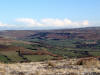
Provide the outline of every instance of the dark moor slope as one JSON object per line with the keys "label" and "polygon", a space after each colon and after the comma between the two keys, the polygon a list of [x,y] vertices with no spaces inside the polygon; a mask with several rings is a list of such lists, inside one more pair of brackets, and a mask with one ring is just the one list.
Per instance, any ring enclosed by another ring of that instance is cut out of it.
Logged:
{"label": "dark moor slope", "polygon": [[89,40],[87,39],[92,40],[96,40],[100,39],[100,27],[92,27],[90,28],[84,28],[70,29],[65,29],[59,30],[61,29],[57,30],[36,30],[38,31],[30,30],[10,30],[2,31],[0,32],[0,36],[8,37],[12,38],[21,39],[28,38],[32,38],[45,39],[45,38],[48,39],[70,39],[77,38],[84,39]]}

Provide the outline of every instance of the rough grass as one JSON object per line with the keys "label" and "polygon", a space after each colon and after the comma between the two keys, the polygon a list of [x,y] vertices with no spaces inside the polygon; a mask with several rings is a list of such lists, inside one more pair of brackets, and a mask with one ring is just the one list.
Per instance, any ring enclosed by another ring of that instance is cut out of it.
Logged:
{"label": "rough grass", "polygon": [[91,55],[96,56],[100,56],[100,52],[89,52]]}
{"label": "rough grass", "polygon": [[48,67],[54,67],[52,68],[56,67],[56,63],[48,61],[47,64],[48,62]]}
{"label": "rough grass", "polygon": [[29,60],[34,61],[40,61],[53,59],[53,57],[48,55],[25,55],[23,56]]}
{"label": "rough grass", "polygon": [[5,57],[2,55],[0,55],[0,62],[9,62],[9,60]]}
{"label": "rough grass", "polygon": [[88,67],[93,66],[100,66],[100,62],[97,58],[91,57],[87,58],[82,58],[77,61],[76,65],[84,65]]}
{"label": "rough grass", "polygon": [[[0,69],[4,70],[3,69],[6,68],[8,69],[4,69],[7,70],[3,73],[9,73],[6,75],[100,75],[100,69],[98,69],[98,66],[94,67],[90,66],[91,67],[84,67],[84,65],[77,65],[73,64],[71,66],[70,63],[77,62],[78,59],[71,59],[67,60],[56,60],[52,61],[54,60],[47,62],[37,62],[25,63],[21,63],[7,64],[0,64]],[[1,67],[1,66],[5,66],[6,67]]]}
{"label": "rough grass", "polygon": [[11,61],[18,62],[22,60],[23,60],[18,54],[17,52],[13,51],[4,51],[0,53],[4,54],[2,55],[6,55],[10,60],[11,58]]}

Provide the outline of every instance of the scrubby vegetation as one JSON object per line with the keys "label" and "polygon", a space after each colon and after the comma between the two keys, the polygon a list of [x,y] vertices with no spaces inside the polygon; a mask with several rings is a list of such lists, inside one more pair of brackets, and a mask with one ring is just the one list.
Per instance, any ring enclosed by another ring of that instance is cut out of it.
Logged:
{"label": "scrubby vegetation", "polygon": [[[54,60],[50,61],[49,59],[49,61],[39,62],[23,63],[19,63],[7,64],[0,64],[0,74],[4,74],[5,75],[7,72],[7,75],[100,75],[100,62],[99,62],[95,64],[93,63],[98,61],[95,61],[98,59],[94,58],[84,58],[84,59],[74,59],[58,60]],[[83,62],[85,63],[80,64],[79,65],[80,61],[81,60]],[[77,62],[78,64],[76,64]],[[1,67],[2,66],[4,67]]]}

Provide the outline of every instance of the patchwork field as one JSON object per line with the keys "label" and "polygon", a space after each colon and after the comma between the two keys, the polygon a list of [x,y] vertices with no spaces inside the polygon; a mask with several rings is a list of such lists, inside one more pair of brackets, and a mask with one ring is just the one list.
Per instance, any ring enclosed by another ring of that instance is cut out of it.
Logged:
{"label": "patchwork field", "polygon": [[38,31],[26,30],[16,30],[0,31],[0,61],[3,62],[7,63],[16,62],[24,62],[39,61],[50,60],[54,60],[70,58],[76,58],[89,57],[93,57],[100,56],[100,36],[99,38],[100,32],[100,28],[98,27],[99,28],[93,27],[95,28],[87,28],[71,29],[53,30],[42,30]]}

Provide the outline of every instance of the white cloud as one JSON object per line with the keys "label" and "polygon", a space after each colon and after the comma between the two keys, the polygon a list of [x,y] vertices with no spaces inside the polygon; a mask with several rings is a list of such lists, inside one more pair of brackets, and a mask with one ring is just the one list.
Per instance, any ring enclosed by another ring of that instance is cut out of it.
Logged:
{"label": "white cloud", "polygon": [[59,19],[42,19],[41,22],[42,24],[52,26],[52,25],[55,26],[61,26],[65,25],[63,21]]}
{"label": "white cloud", "polygon": [[67,25],[70,24],[68,25],[72,24],[72,21],[68,19],[64,19],[65,24]]}
{"label": "white cloud", "polygon": [[76,21],[78,22],[74,21],[69,20],[71,19],[66,19],[66,18],[62,20],[63,19],[58,19],[48,18],[42,19],[38,21],[34,19],[30,18],[18,18],[20,19],[16,19],[16,22],[22,23],[26,26],[31,27],[29,26],[34,27],[53,27],[51,28],[56,27],[60,27],[65,28],[63,27],[69,28],[73,28],[84,27],[88,27],[89,25],[89,24],[88,20],[85,20],[80,22]]}
{"label": "white cloud", "polygon": [[[3,29],[50,29],[65,28],[76,28],[83,27],[87,27],[95,25],[98,25],[96,23],[88,22],[88,20],[80,21],[73,21],[69,19],[65,18],[66,19],[59,19],[55,18],[57,19],[51,18],[46,18],[39,20],[34,19],[30,18],[19,18],[15,20],[17,21],[16,22],[12,24],[8,24],[0,22],[0,28]],[[98,24],[100,24],[99,22]]]}
{"label": "white cloud", "polygon": [[85,27],[89,27],[96,26],[100,24],[100,22],[96,23],[98,22],[89,22],[88,20],[78,21],[73,21],[69,19],[65,18],[66,19],[59,19],[55,18],[57,19],[51,18],[46,18],[38,20],[30,18],[20,18],[16,19],[13,23],[12,21],[13,24],[8,24],[0,22],[0,29],[51,29],[66,28],[76,28]]}
{"label": "white cloud", "polygon": [[5,24],[1,22],[0,22],[0,26],[7,26],[9,24]]}
{"label": "white cloud", "polygon": [[36,22],[38,21],[30,18],[20,18],[15,20],[17,21],[15,22],[25,23],[23,24],[27,25],[31,27],[32,26],[36,26],[36,25],[40,26],[41,24],[38,22]]}
{"label": "white cloud", "polygon": [[83,25],[89,25],[88,19],[87,21],[86,19],[83,23]]}
{"label": "white cloud", "polygon": [[42,19],[38,21],[34,19],[30,18],[18,18],[20,19],[16,19],[16,23],[17,22],[24,24],[26,26],[31,27],[29,26],[34,27],[52,27],[50,28],[57,27],[55,28],[60,27],[65,28],[63,27],[69,28],[73,28],[84,27],[88,27],[89,25],[89,24],[88,20],[80,21],[82,22],[78,21],[73,21],[69,19],[66,19],[66,18],[62,20],[63,19],[58,19],[48,18]]}

